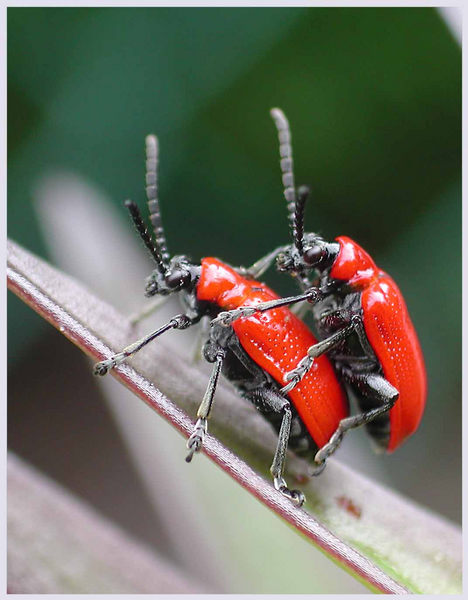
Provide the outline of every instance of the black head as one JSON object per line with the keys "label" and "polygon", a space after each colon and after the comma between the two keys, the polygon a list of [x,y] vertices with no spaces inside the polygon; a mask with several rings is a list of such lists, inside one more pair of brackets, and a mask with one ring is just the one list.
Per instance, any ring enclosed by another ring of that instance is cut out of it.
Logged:
{"label": "black head", "polygon": [[277,257],[277,268],[281,271],[307,275],[313,271],[324,272],[332,266],[339,252],[339,244],[327,242],[319,235],[312,233],[306,233],[303,238],[301,252],[296,245],[292,244]]}
{"label": "black head", "polygon": [[156,295],[166,295],[183,290],[189,292],[193,291],[200,276],[201,267],[192,263],[184,256],[174,256],[170,261],[167,271],[163,274],[156,268],[147,279],[145,287],[145,296],[150,297]]}

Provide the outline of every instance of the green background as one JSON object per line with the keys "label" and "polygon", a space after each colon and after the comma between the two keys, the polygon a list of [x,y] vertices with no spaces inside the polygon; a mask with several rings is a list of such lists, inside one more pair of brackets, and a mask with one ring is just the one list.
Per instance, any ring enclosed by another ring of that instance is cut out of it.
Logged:
{"label": "green background", "polygon": [[[313,196],[306,213],[306,227],[330,238],[343,234],[355,238],[400,285],[421,340],[428,370],[429,398],[420,433],[387,462],[387,468],[403,491],[455,520],[460,520],[461,300],[461,50],[435,9],[277,8],[30,9],[12,8],[8,10],[8,235],[32,251],[48,257],[31,204],[33,183],[52,169],[73,170],[100,188],[119,205],[128,196],[144,205],[144,135],[157,132],[160,143],[160,196],[169,249],[196,259],[213,254],[232,264],[248,264],[289,238],[279,170],[277,140],[268,109],[277,105],[287,113],[292,127],[296,182],[312,184]],[[33,346],[50,328],[10,293],[8,309],[9,373],[24,373]],[[283,294],[293,290],[286,278],[273,275],[267,279]],[[436,481],[440,491],[427,489],[430,481]]]}

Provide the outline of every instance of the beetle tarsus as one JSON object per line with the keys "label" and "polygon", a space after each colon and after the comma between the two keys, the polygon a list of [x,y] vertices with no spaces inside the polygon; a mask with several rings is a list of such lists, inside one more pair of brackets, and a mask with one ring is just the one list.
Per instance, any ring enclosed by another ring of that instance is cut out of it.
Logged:
{"label": "beetle tarsus", "polygon": [[325,465],[325,462],[329,456],[335,452],[341,443],[345,432],[338,428],[335,432],[331,437],[328,443],[323,446],[315,455],[314,462],[319,465]]}
{"label": "beetle tarsus", "polygon": [[324,470],[326,466],[326,459],[325,459],[320,463],[316,463],[317,468],[313,471],[308,472],[309,475],[313,477],[319,476]]}
{"label": "beetle tarsus", "polygon": [[299,507],[302,506],[305,500],[305,495],[299,490],[293,490],[289,489],[285,481],[282,477],[274,477],[274,487],[284,496],[290,500]]}
{"label": "beetle tarsus", "polygon": [[299,490],[289,490],[291,500],[299,507],[300,507],[304,504],[305,500],[306,499],[304,493]]}
{"label": "beetle tarsus", "polygon": [[116,364],[114,360],[113,359],[109,359],[97,363],[94,365],[93,372],[94,375],[103,376],[107,374]]}
{"label": "beetle tarsus", "polygon": [[185,461],[190,463],[195,453],[200,451],[202,447],[203,443],[207,430],[207,420],[201,417],[196,423],[193,431],[187,442],[187,448],[190,450],[186,457]]}
{"label": "beetle tarsus", "polygon": [[285,394],[290,392],[303,378],[308,372],[312,366],[314,360],[311,356],[306,355],[299,363],[297,367],[293,370],[289,372],[284,376],[284,380],[289,382],[288,384],[281,388],[281,393]]}

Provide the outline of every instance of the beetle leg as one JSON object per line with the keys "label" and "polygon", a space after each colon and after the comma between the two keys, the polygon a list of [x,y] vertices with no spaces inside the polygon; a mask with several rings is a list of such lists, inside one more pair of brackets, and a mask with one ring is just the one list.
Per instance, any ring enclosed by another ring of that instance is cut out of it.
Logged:
{"label": "beetle leg", "polygon": [[132,325],[135,325],[147,317],[154,312],[156,312],[169,298],[169,296],[156,296],[145,306],[138,311],[129,316],[129,320]]}
{"label": "beetle leg", "polygon": [[201,320],[199,328],[196,334],[196,338],[192,350],[190,361],[191,364],[197,364],[203,356],[203,347],[205,343],[207,338],[209,337],[210,324],[209,318],[205,315]]}
{"label": "beetle leg", "polygon": [[350,429],[356,428],[369,423],[392,408],[398,398],[399,394],[396,388],[380,375],[374,374],[366,374],[359,378],[361,385],[365,386],[369,395],[374,395],[381,399],[382,405],[378,407],[341,420],[338,427],[331,437],[328,443],[323,446],[316,454],[314,460],[318,464],[323,464],[330,455],[335,452],[342,440],[345,433]]}
{"label": "beetle leg", "polygon": [[289,489],[283,477],[284,468],[291,429],[292,417],[292,413],[289,400],[281,396],[275,391],[268,388],[260,388],[246,395],[251,397],[252,402],[263,410],[270,410],[277,413],[282,413],[282,419],[276,449],[270,471],[273,477],[274,487],[286,497],[299,506],[303,504],[305,497],[301,491],[297,490]]}
{"label": "beetle leg", "polygon": [[225,349],[219,346],[216,354],[214,367],[206,390],[202,401],[197,412],[198,419],[195,425],[193,432],[186,443],[189,451],[185,461],[189,462],[192,460],[194,453],[200,451],[207,431],[207,422],[211,409],[215,392],[222,366],[226,353]]}
{"label": "beetle leg", "polygon": [[248,317],[253,315],[258,312],[264,312],[276,308],[289,305],[295,303],[305,300],[314,303],[321,299],[322,297],[321,291],[317,288],[311,288],[302,294],[295,296],[287,297],[260,303],[250,307],[242,307],[228,311],[220,312],[216,318],[211,321],[211,325],[220,324],[227,327],[231,325],[236,320],[242,317]]}
{"label": "beetle leg", "polygon": [[275,261],[277,256],[289,246],[280,246],[257,261],[248,268],[241,267],[235,270],[243,276],[248,277],[255,279],[259,279],[263,274]]}
{"label": "beetle leg", "polygon": [[305,497],[301,491],[297,490],[290,490],[287,485],[283,477],[283,473],[287,449],[291,427],[292,415],[289,403],[284,405],[282,409],[283,413],[283,417],[280,429],[277,446],[270,470],[274,481],[274,487],[285,496],[290,499],[299,506],[303,504]]}
{"label": "beetle leg", "polygon": [[296,368],[285,375],[284,379],[290,383],[281,388],[280,392],[283,394],[287,394],[298,384],[311,368],[315,359],[328,351],[340,343],[349,335],[354,331],[354,324],[351,324],[340,330],[328,338],[317,343],[309,348],[306,355],[298,364]]}
{"label": "beetle leg", "polygon": [[193,324],[193,320],[185,314],[181,314],[174,317],[167,323],[148,335],[124,348],[121,352],[114,355],[108,359],[97,363],[94,366],[94,374],[102,376],[108,373],[111,369],[125,361],[128,358],[133,355],[154,339],[167,331],[171,329],[185,329]]}
{"label": "beetle leg", "polygon": [[363,350],[368,358],[378,364],[378,360],[372,347],[369,342],[367,335],[365,331],[363,320],[361,315],[356,314],[352,318],[352,322],[356,333]]}

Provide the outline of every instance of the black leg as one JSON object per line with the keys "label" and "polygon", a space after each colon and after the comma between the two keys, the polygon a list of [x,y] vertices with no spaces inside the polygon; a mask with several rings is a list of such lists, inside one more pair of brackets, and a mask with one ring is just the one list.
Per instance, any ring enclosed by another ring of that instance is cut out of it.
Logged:
{"label": "black leg", "polygon": [[150,315],[155,312],[165,304],[170,297],[169,295],[165,296],[156,296],[142,308],[138,311],[129,316],[129,320],[132,325],[135,325]]}
{"label": "black leg", "polygon": [[186,329],[195,322],[183,313],[174,317],[167,323],[158,329],[141,339],[128,346],[118,353],[106,360],[96,363],[94,367],[94,374],[103,376],[111,369],[125,361],[128,358],[133,355],[154,339],[171,329]]}
{"label": "black leg", "polygon": [[318,342],[309,348],[305,357],[300,361],[295,369],[287,373],[284,379],[290,383],[281,388],[280,392],[283,394],[289,393],[302,379],[310,369],[315,359],[328,351],[340,343],[354,331],[354,324],[345,327],[326,339]]}
{"label": "black leg", "polygon": [[225,349],[219,346],[216,353],[215,360],[215,364],[203,399],[197,412],[198,419],[196,423],[192,434],[186,443],[189,451],[185,461],[189,462],[192,460],[194,453],[200,451],[207,431],[207,422],[211,409],[215,392],[222,366],[226,353]]}
{"label": "black leg", "polygon": [[304,503],[305,497],[301,491],[289,489],[283,477],[284,468],[291,429],[292,413],[289,401],[277,392],[268,388],[260,388],[245,396],[261,409],[271,411],[282,414],[282,418],[276,450],[270,470],[273,478],[275,488],[300,507]]}
{"label": "black leg", "polygon": [[241,275],[255,279],[258,279],[275,261],[278,255],[285,250],[289,246],[282,246],[277,248],[257,261],[248,268],[242,268],[236,269]]}
{"label": "black leg", "polygon": [[[299,490],[290,490],[283,478],[283,473],[289,439],[291,431],[292,415],[290,403],[288,399],[280,395],[276,388],[272,389],[272,382],[268,375],[246,354],[233,330],[215,324],[211,330],[209,346],[205,348],[205,356],[209,361],[218,360],[219,350],[228,349],[248,372],[249,376],[240,388],[243,396],[252,402],[260,411],[268,413],[274,412],[281,416],[281,422],[277,446],[270,470],[273,476],[275,488],[299,506],[304,502],[304,495]],[[206,420],[199,419],[195,430],[191,437],[196,445],[201,444],[203,437],[206,432]],[[216,380],[219,374],[215,366],[211,379]],[[198,414],[203,417],[202,404]],[[189,460],[197,448],[191,452],[187,458]],[[207,392],[209,396],[208,390],[213,389],[213,386],[209,386]]]}
{"label": "black leg", "polygon": [[367,338],[361,316],[359,315],[354,315],[350,323],[329,337],[315,344],[308,349],[307,354],[298,364],[296,368],[286,374],[285,380],[290,382],[279,391],[284,394],[290,392],[302,379],[310,369],[315,359],[338,345],[353,332],[357,334],[360,343],[367,360],[378,364],[375,354]]}
{"label": "black leg", "polygon": [[316,454],[314,459],[317,464],[324,464],[327,458],[336,451],[340,444],[345,433],[350,429],[357,428],[370,422],[390,410],[397,400],[399,395],[395,387],[390,384],[383,376],[376,374],[365,374],[354,377],[359,380],[359,386],[366,395],[379,399],[383,404],[378,407],[341,420],[338,427],[331,437],[328,443],[323,446]]}
{"label": "black leg", "polygon": [[236,320],[242,317],[248,317],[253,315],[258,312],[264,312],[276,308],[296,303],[305,300],[314,303],[320,300],[323,296],[319,288],[311,288],[302,294],[261,303],[259,303],[252,307],[242,307],[228,311],[220,312],[216,318],[211,321],[212,326],[218,324],[228,327]]}
{"label": "black leg", "polygon": [[377,364],[379,363],[374,352],[370,344],[365,331],[363,320],[361,315],[354,315],[352,318],[352,324],[354,325],[354,329],[357,335],[363,350],[369,360],[371,360]]}

